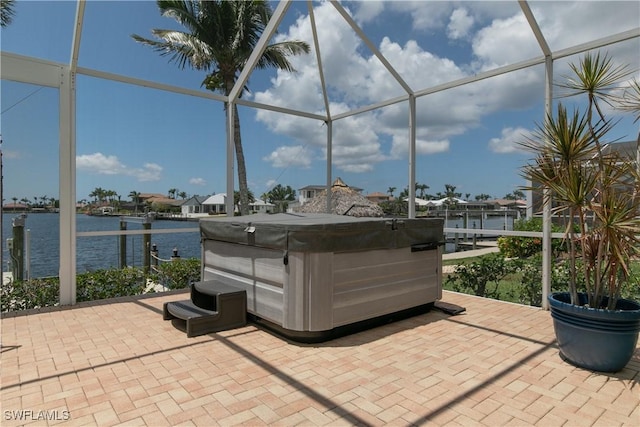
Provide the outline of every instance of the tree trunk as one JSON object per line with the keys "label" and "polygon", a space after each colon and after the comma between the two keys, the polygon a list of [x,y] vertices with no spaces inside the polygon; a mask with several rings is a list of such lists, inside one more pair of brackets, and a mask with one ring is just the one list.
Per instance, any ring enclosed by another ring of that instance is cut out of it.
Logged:
{"label": "tree trunk", "polygon": [[239,116],[237,106],[238,105],[234,104],[234,140],[236,156],[238,175],[240,198],[240,214],[244,216],[249,214],[249,203],[248,190],[245,161],[241,139]]}

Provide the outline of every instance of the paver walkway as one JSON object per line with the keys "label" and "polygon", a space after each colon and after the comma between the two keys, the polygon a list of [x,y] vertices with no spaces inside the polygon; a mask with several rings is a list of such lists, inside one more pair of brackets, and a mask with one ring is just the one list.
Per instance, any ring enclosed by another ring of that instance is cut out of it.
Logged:
{"label": "paver walkway", "polygon": [[436,311],[321,344],[303,345],[288,342],[251,325],[238,329],[189,339],[161,317],[162,302],[186,297],[174,294],[145,298],[127,298],[3,318],[1,322],[1,424],[104,426],[117,425],[223,425],[315,425],[348,426],[464,425],[505,426],[640,425],[640,348],[624,370],[616,374],[597,374],[570,366],[558,357],[549,313],[539,309],[446,292],[443,301],[465,306],[468,311],[455,317]]}

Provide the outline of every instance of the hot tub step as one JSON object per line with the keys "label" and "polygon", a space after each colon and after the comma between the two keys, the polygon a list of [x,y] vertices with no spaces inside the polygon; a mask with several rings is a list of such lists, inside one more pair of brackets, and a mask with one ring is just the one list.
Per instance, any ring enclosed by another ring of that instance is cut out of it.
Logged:
{"label": "hot tub step", "polygon": [[244,299],[246,302],[246,291],[243,290],[219,280],[210,280],[206,281],[202,281],[191,283],[191,300],[196,306],[206,310],[217,311],[221,300],[229,300]]}
{"label": "hot tub step", "polygon": [[[223,287],[218,289],[215,295],[200,294],[194,283],[192,287],[192,300],[185,300],[165,303],[163,309],[163,319],[168,320],[181,320],[188,337],[191,337],[234,328],[246,325],[246,292],[237,288],[229,289]],[[215,300],[206,303],[216,309],[204,308],[193,300],[194,290],[197,299],[202,296]]]}

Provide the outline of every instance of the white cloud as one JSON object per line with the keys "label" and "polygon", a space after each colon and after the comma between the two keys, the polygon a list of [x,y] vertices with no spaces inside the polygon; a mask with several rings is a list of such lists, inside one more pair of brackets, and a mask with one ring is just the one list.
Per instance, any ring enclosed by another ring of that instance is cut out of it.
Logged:
{"label": "white cloud", "polygon": [[500,137],[491,139],[488,144],[490,150],[496,153],[509,153],[520,152],[524,151],[519,147],[519,143],[523,142],[532,135],[531,131],[522,127],[514,128],[509,127],[503,129]]}
{"label": "white cloud", "polygon": [[474,23],[474,18],[468,14],[467,9],[463,8],[458,8],[453,11],[450,17],[450,21],[447,27],[447,33],[450,39],[462,39],[467,37],[470,29],[471,29]]}
{"label": "white cloud", "polygon": [[[455,3],[409,1],[354,5],[356,19],[364,25],[382,23],[387,14],[410,14],[414,28],[420,30],[414,39],[399,42],[390,29],[380,38],[378,49],[413,90],[433,87],[500,66],[542,55],[539,45],[517,2],[466,2],[463,9]],[[468,133],[484,124],[485,117],[500,111],[514,111],[527,109],[543,98],[543,66],[538,66],[418,98],[416,151],[420,156],[449,150],[451,138]],[[405,95],[401,86],[345,22],[330,3],[324,2],[315,8],[319,42],[332,115]],[[340,170],[358,172],[372,171],[377,163],[406,156],[408,149],[408,103],[403,102],[333,122],[333,163]],[[275,133],[285,136],[296,142],[276,149],[263,159],[276,167],[308,167],[316,156],[326,155],[326,128],[322,122],[259,109],[255,117]],[[270,89],[252,94],[255,101],[325,115],[315,52],[290,58],[298,73],[277,72]],[[572,43],[588,41],[591,35],[602,33],[612,34],[627,28],[634,19],[617,9],[632,9],[628,4],[616,9],[616,19],[627,22],[619,30],[608,16],[604,21],[608,30],[594,29],[573,18],[571,14],[592,15],[596,9],[605,16],[609,7],[606,3],[588,2],[588,13],[580,3],[561,2],[536,4],[541,10],[533,10],[552,48],[567,46],[565,38],[579,31],[581,38]],[[468,43],[463,47],[473,53],[468,57],[444,57],[429,50],[420,37],[427,32],[439,32],[457,40],[456,44]],[[288,30],[280,33],[278,40],[293,39],[312,41],[308,16],[301,16]],[[512,136],[506,128],[501,137],[493,140],[490,146],[497,154],[514,151]],[[296,146],[308,147],[303,158],[296,157]]]}
{"label": "white cloud", "polygon": [[[434,154],[448,151],[450,143],[448,140],[428,140],[418,137],[416,139],[416,154],[421,155]],[[402,135],[400,134],[394,135],[392,145],[391,153],[393,158],[399,158],[406,157],[409,151],[408,136],[406,133]]]}
{"label": "white cloud", "polygon": [[140,181],[144,182],[153,181],[158,181],[161,177],[161,173],[163,169],[161,166],[154,163],[145,163],[142,169],[138,168],[130,170],[127,174],[136,177]]}
{"label": "white cloud", "polygon": [[121,173],[125,167],[120,162],[116,156],[106,156],[100,152],[87,155],[81,155],[76,157],[76,165],[78,170],[90,171],[102,175],[113,175]]}
{"label": "white cloud", "polygon": [[[410,14],[412,18],[412,24],[414,29],[422,31],[429,31],[440,30],[444,28],[454,10],[458,8],[457,2],[429,1],[414,0],[414,1],[395,1],[389,3],[389,8],[396,11]],[[516,2],[506,1],[493,2],[479,1],[465,2],[465,7],[476,22],[484,22],[490,19],[501,18],[507,17],[519,12],[520,9]]]}
{"label": "white cloud", "polygon": [[278,148],[263,159],[268,162],[274,167],[279,168],[285,168],[293,166],[307,168],[311,165],[311,160],[305,147],[297,145],[299,146],[283,146]]}
{"label": "white cloud", "polygon": [[532,31],[524,16],[520,14],[506,19],[495,20],[488,26],[481,29],[474,38],[472,44],[473,52],[479,59],[479,71],[487,70],[543,55],[542,51],[537,43]]}
{"label": "white cloud", "polygon": [[122,175],[134,177],[141,182],[157,181],[160,180],[163,167],[154,163],[145,163],[142,168],[133,168],[121,163],[117,156],[107,155],[98,152],[91,154],[76,156],[76,166],[77,170],[84,171],[100,175]]}
{"label": "white cloud", "polygon": [[198,177],[194,177],[189,180],[189,184],[200,186],[205,186],[206,184],[206,180],[202,178]]}
{"label": "white cloud", "polygon": [[354,14],[355,20],[361,24],[373,21],[377,17],[384,11],[384,7],[385,3],[382,1],[370,0],[368,1],[362,1],[355,4],[357,8]]}

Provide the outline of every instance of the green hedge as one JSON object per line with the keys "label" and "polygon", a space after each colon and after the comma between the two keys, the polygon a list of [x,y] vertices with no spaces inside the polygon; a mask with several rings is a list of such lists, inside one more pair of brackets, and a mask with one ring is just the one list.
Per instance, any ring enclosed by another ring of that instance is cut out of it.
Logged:
{"label": "green hedge", "polygon": [[[144,293],[149,281],[165,285],[168,289],[177,289],[187,287],[191,281],[200,280],[200,260],[195,258],[177,260],[170,263],[164,263],[159,267],[160,273],[146,274],[142,267],[131,267],[123,269],[104,269],[78,274],[76,278],[76,301],[79,302],[134,295],[138,295]],[[59,305],[59,277],[53,277],[49,278],[40,278],[3,284],[0,290],[0,304],[2,312],[24,310]]]}
{"label": "green hedge", "polygon": [[[503,236],[498,238],[498,246],[501,252],[505,257],[516,258],[527,258],[533,256],[542,251],[542,239],[540,238],[513,236]],[[522,219],[514,222],[514,231],[531,231],[542,232],[543,224],[542,218],[536,218]],[[555,257],[562,252],[566,252],[566,242],[560,239],[552,239],[552,251]],[[552,232],[564,232],[563,228],[554,224],[551,229]]]}

